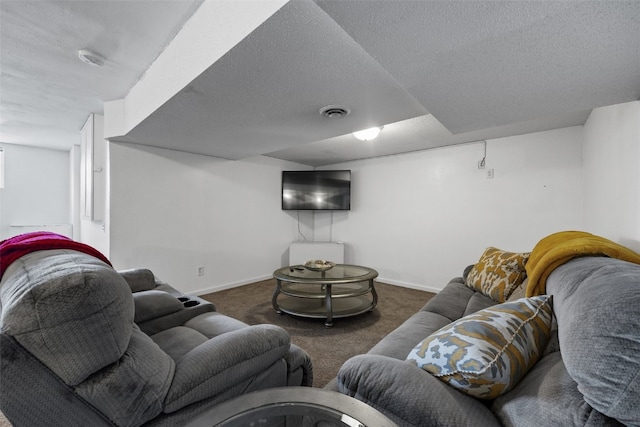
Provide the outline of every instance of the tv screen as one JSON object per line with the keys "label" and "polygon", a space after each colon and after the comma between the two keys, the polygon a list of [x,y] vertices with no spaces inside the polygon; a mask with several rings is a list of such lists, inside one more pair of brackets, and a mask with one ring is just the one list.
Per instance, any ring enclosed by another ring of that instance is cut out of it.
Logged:
{"label": "tv screen", "polygon": [[351,170],[320,170],[316,171],[282,171],[282,210],[350,210]]}

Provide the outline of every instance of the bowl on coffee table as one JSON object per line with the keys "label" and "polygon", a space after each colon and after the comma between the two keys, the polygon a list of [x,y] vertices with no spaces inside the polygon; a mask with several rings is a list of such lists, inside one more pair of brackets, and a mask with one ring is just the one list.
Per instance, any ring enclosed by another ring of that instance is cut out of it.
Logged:
{"label": "bowl on coffee table", "polygon": [[313,259],[307,261],[303,266],[307,269],[313,271],[318,271],[320,272],[329,270],[335,266],[335,262],[324,260],[317,260]]}

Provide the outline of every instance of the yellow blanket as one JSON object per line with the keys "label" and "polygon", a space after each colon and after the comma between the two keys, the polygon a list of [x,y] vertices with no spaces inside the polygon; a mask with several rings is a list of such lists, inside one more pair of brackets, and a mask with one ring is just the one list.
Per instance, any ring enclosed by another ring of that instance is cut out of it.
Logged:
{"label": "yellow blanket", "polygon": [[640,264],[640,255],[629,249],[604,238],[589,233],[578,231],[564,231],[547,236],[539,241],[533,249],[525,266],[528,279],[526,290],[526,297],[544,294],[546,293],[546,281],[551,272],[561,265],[576,257],[585,256],[606,256]]}

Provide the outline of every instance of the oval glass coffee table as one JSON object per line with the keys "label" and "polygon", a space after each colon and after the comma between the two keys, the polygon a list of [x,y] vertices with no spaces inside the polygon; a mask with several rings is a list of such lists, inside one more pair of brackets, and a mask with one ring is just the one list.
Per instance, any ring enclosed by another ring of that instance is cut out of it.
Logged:
{"label": "oval glass coffee table", "polygon": [[270,389],[249,393],[222,403],[202,414],[195,420],[185,425],[185,427],[244,427],[248,426],[283,427],[317,426],[338,427],[398,427],[394,422],[372,407],[352,397],[336,392],[308,387],[284,387]]}
{"label": "oval glass coffee table", "polygon": [[331,269],[324,271],[316,271],[308,269],[301,265],[290,266],[278,269],[273,274],[277,283],[272,299],[273,306],[278,314],[287,313],[293,315],[311,318],[326,318],[325,326],[330,327],[334,324],[332,319],[353,316],[372,311],[377,304],[378,297],[374,285],[374,280],[378,275],[377,271],[367,267],[345,264],[337,264]]}

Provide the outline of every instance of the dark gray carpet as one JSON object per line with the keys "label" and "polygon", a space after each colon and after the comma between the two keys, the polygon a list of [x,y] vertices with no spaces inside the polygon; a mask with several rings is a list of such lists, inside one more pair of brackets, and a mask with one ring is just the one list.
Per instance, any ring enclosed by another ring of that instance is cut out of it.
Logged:
{"label": "dark gray carpet", "polygon": [[323,387],[336,376],[339,368],[347,359],[355,355],[365,353],[381,339],[422,307],[435,294],[427,292],[375,282],[375,287],[378,292],[379,299],[376,308],[371,312],[352,317],[334,319],[334,325],[330,328],[324,327],[324,319],[309,319],[286,314],[278,315],[272,307],[271,298],[276,285],[273,279],[201,296],[215,304],[219,312],[242,321],[250,325],[268,323],[280,326],[289,332],[293,343],[306,350],[312,359],[314,371],[314,387]]}

